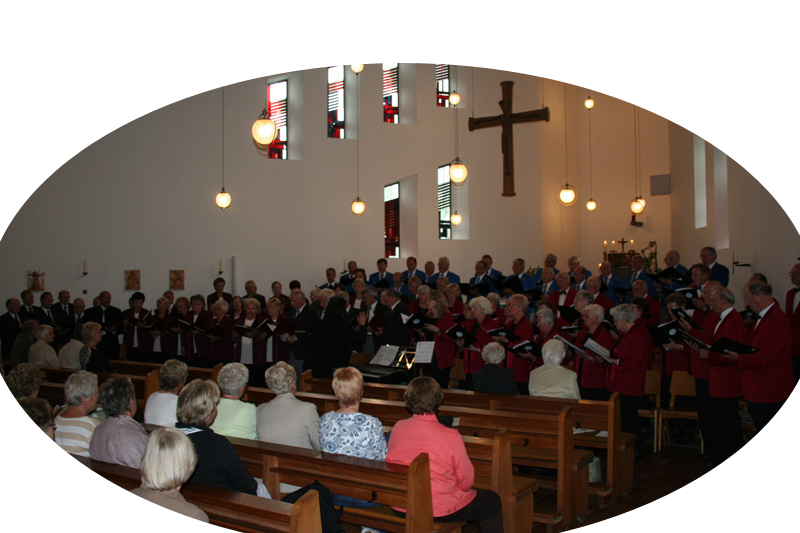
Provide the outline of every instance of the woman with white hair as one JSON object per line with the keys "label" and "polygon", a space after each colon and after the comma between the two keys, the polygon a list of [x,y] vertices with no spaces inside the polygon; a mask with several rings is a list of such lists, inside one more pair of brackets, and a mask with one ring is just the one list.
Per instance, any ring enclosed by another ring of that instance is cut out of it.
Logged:
{"label": "woman with white hair", "polygon": [[576,373],[560,365],[566,354],[566,348],[562,341],[555,339],[551,339],[542,346],[542,357],[544,364],[530,373],[528,388],[531,396],[541,396],[572,399],[580,399],[580,394]]}
{"label": "woman with white hair", "polygon": [[28,361],[39,366],[49,366],[58,367],[58,357],[55,351],[51,345],[54,339],[54,335],[53,328],[48,325],[40,325],[37,330],[36,335],[36,342],[30,347],[28,355]]}
{"label": "woman with white hair", "polygon": [[481,353],[485,366],[473,374],[473,384],[475,392],[483,392],[495,394],[517,394],[518,390],[514,380],[514,374],[512,370],[500,367],[506,361],[506,350],[499,342],[490,342],[483,349]]}
{"label": "woman with white hair", "polygon": [[54,422],[56,426],[55,439],[56,443],[69,453],[89,457],[89,447],[95,430],[102,422],[97,418],[88,415],[96,409],[98,401],[98,379],[95,374],[85,371],[79,371],[69,376],[64,385],[65,399],[68,405],[56,418]]}
{"label": "woman with white hair", "polygon": [[[608,390],[620,392],[621,427],[623,432],[640,435],[640,426],[638,412],[639,405],[644,394],[645,379],[647,370],[652,367],[652,339],[644,323],[636,321],[637,315],[630,305],[622,304],[611,309],[611,314],[614,319],[614,323],[620,334],[610,353],[609,359],[611,366],[609,371]],[[641,456],[640,438],[636,446],[636,455]]]}
{"label": "woman with white hair", "polygon": [[178,398],[178,424],[175,426],[187,435],[196,449],[198,460],[196,469],[191,479],[195,482],[254,495],[257,495],[258,483],[243,464],[230,441],[223,436],[216,434],[210,427],[214,422],[217,415],[217,407],[220,397],[220,391],[216,383],[210,380],[195,379],[184,387]]}
{"label": "woman with white hair", "polygon": [[308,402],[303,402],[295,398],[296,386],[296,373],[293,367],[285,362],[281,361],[269,368],[264,375],[268,387],[275,392],[276,397],[269,402],[259,405],[257,409],[257,430],[259,440],[310,449],[320,450],[319,433],[319,416],[315,405]]}
{"label": "woman with white hair", "polygon": [[194,471],[198,461],[197,453],[192,443],[184,433],[174,428],[159,428],[152,433],[148,439],[146,449],[141,461],[141,486],[131,490],[133,494],[172,511],[205,522],[209,522],[209,518],[205,512],[185,500],[180,492],[182,485],[187,481]]}
{"label": "woman with white hair", "polygon": [[484,367],[484,361],[482,357],[482,351],[484,347],[493,341],[488,332],[502,327],[502,323],[490,317],[492,310],[491,304],[488,299],[482,296],[477,296],[469,301],[465,307],[465,317],[468,319],[460,323],[462,327],[475,337],[475,341],[470,346],[464,347],[464,342],[461,338],[457,343],[462,350],[464,362],[464,370],[466,377],[466,390],[472,390],[474,385],[473,380],[473,374]]}
{"label": "woman with white hair", "polygon": [[217,417],[211,428],[217,433],[228,436],[250,439],[258,439],[257,428],[256,405],[240,401],[249,381],[249,372],[246,366],[240,363],[229,363],[222,368],[218,374],[217,381],[222,396],[217,407]]}
{"label": "woman with white hair", "polygon": [[581,313],[583,324],[576,339],[576,345],[586,350],[587,356],[579,356],[575,358],[575,371],[578,377],[578,382],[583,399],[606,401],[609,395],[606,387],[607,383],[608,365],[603,358],[585,347],[586,343],[590,340],[610,351],[614,341],[610,333],[602,323],[604,312],[603,307],[597,304],[591,304],[584,307]]}

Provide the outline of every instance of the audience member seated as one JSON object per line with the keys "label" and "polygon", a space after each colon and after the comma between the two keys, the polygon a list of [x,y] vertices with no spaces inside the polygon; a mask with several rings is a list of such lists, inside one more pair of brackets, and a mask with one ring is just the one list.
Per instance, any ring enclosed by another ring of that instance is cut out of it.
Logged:
{"label": "audience member seated", "polygon": [[72,331],[72,335],[68,343],[61,348],[58,353],[58,366],[62,368],[80,370],[80,352],[84,345],[82,332],[83,324],[79,324],[74,327]]}
{"label": "audience member seated", "polygon": [[244,393],[249,380],[249,372],[246,366],[240,363],[228,363],[220,370],[217,381],[222,396],[217,407],[217,415],[211,429],[221,435],[258,440],[257,428],[256,407],[253,403],[242,402],[240,399]]}
{"label": "audience member seated", "polygon": [[79,354],[81,369],[91,372],[114,372],[114,368],[109,361],[104,353],[98,347],[102,339],[102,327],[99,323],[93,322],[88,322],[83,325],[82,333],[84,345]]}
{"label": "audience member seated", "polygon": [[208,516],[199,508],[185,500],[180,492],[181,487],[189,478],[195,469],[198,459],[195,449],[188,437],[175,428],[159,428],[150,435],[141,464],[141,486],[131,490],[133,494],[167,509],[204,522],[209,522]]}
{"label": "audience member seated", "polygon": [[184,387],[178,398],[178,423],[176,427],[185,433],[193,443],[198,457],[196,469],[190,479],[194,482],[250,494],[257,495],[258,483],[250,474],[240,459],[229,440],[210,429],[215,420],[220,394],[217,384],[210,380],[195,379]]}
{"label": "audience member seated", "polygon": [[22,397],[37,397],[42,380],[42,375],[40,369],[35,365],[31,363],[19,363],[11,370],[5,378],[6,384],[14,397],[18,399]]}
{"label": "audience member seated", "polygon": [[484,367],[473,374],[473,384],[475,392],[482,392],[496,394],[517,394],[518,390],[514,378],[513,370],[504,368],[500,366],[506,359],[506,350],[499,342],[491,342],[484,347],[481,354],[483,361],[486,363]]}
{"label": "audience member seated", "polygon": [[49,325],[41,325],[37,328],[36,337],[36,342],[30,347],[28,361],[39,366],[45,366],[58,367],[58,357],[55,351],[51,345],[55,337],[53,327]]}
{"label": "audience member seated", "polygon": [[542,357],[544,364],[531,372],[529,382],[529,392],[531,396],[541,396],[572,399],[580,399],[580,393],[575,372],[560,365],[566,354],[566,350],[562,341],[555,339],[551,339],[542,346]]}
{"label": "audience member seated", "polygon": [[89,448],[90,456],[94,459],[109,463],[119,464],[135,468],[139,468],[148,440],[148,435],[141,425],[132,418],[135,414],[137,409],[136,397],[133,383],[128,376],[106,380],[99,391],[99,402],[108,418],[95,429]]}
{"label": "audience member seated", "polygon": [[24,321],[20,331],[15,340],[11,350],[10,361],[18,363],[29,362],[29,349],[33,346],[39,325],[36,320],[30,319]]}
{"label": "audience member seated", "polygon": [[188,374],[188,366],[184,362],[174,359],[165,362],[159,370],[159,391],[152,393],[148,398],[145,406],[144,417],[145,423],[172,427],[177,423],[177,412],[178,394],[185,384]]}
{"label": "audience member seated", "polygon": [[98,417],[88,416],[97,409],[98,397],[98,377],[93,373],[81,370],[73,374],[66,380],[64,389],[67,406],[56,418],[55,442],[69,453],[89,457],[89,447],[95,430],[101,422]]}
{"label": "audience member seated", "polygon": [[69,465],[49,461],[43,457],[53,444],[54,432],[52,409],[47,401],[40,398],[19,398],[8,405],[0,414],[0,441],[8,454],[0,465],[0,520],[97,520],[97,515],[87,497],[77,470]]}
{"label": "audience member seated", "polygon": [[325,414],[320,420],[319,425],[320,444],[322,451],[382,461],[385,459],[387,447],[381,422],[377,418],[359,412],[360,401],[363,395],[363,377],[360,371],[351,366],[335,370],[333,377],[332,387],[339,403],[339,409]]}
{"label": "audience member seated", "polygon": [[319,433],[319,417],[314,404],[300,401],[295,398],[297,376],[293,366],[281,361],[269,368],[265,374],[266,385],[277,395],[274,399],[257,407],[258,428],[257,428],[259,440],[310,449],[320,450]]}
{"label": "audience member seated", "polygon": [[397,422],[392,431],[388,445],[387,462],[408,465],[421,453],[428,453],[430,460],[431,488],[434,522],[461,521],[478,521],[481,531],[503,531],[502,507],[500,497],[493,490],[473,489],[474,469],[467,454],[462,437],[456,429],[446,427],[437,420],[436,413],[442,402],[443,396],[442,390],[436,380],[427,376],[421,376],[412,380],[405,391],[404,398],[407,407],[413,417]]}

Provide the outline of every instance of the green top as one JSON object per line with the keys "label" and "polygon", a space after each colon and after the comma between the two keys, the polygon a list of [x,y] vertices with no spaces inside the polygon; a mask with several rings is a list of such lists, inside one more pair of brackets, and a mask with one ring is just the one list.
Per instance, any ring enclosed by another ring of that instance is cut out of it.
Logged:
{"label": "green top", "polygon": [[257,428],[256,405],[236,400],[221,398],[217,408],[218,412],[215,422],[211,425],[210,429],[219,434],[227,436],[258,440]]}

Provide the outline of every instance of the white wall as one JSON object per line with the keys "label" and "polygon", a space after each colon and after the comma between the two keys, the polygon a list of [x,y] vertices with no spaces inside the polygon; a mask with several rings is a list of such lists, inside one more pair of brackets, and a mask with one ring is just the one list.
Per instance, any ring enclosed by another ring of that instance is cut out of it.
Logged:
{"label": "white wall", "polygon": [[[686,264],[699,261],[700,248],[716,241],[714,174],[714,146],[727,152],[730,249],[718,249],[720,262],[730,268],[734,249],[739,262],[752,264],[752,268],[732,268],[730,285],[739,300],[742,288],[754,271],[765,274],[773,286],[773,293],[783,305],[784,294],[790,285],[787,273],[799,256],[800,226],[800,185],[797,180],[800,169],[800,119],[800,73],[784,72],[784,92],[765,103],[764,72],[753,72],[748,81],[736,88],[734,72],[726,72],[712,81],[708,72],[675,72],[668,75],[669,106],[670,160],[675,193],[682,201],[672,203],[672,229],[676,242],[680,243]],[[694,225],[694,184],[693,139],[695,135],[706,141],[706,195],[708,226],[697,230]]]}

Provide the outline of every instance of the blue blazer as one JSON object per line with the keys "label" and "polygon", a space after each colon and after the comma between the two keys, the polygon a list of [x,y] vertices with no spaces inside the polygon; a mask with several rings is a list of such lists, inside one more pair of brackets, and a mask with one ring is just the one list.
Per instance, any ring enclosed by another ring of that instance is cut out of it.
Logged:
{"label": "blue blazer", "polygon": [[427,276],[426,276],[425,272],[418,269],[417,269],[412,273],[414,274],[410,274],[408,270],[403,271],[403,272],[402,276],[404,281],[408,281],[411,277],[416,276],[418,277],[424,282]]}
{"label": "blue blazer", "polygon": [[610,299],[611,299],[615,306],[619,305],[620,301],[619,297],[614,290],[615,287],[627,287],[630,285],[626,285],[624,281],[612,275],[611,277],[610,284],[602,275],[600,278],[602,283],[606,283],[608,290],[603,294]]}
{"label": "blue blazer", "polygon": [[[450,284],[451,283],[456,283],[456,284],[460,283],[460,277],[450,271],[448,271],[446,276]],[[430,276],[428,283],[433,283],[437,282],[442,273],[438,272]]]}
{"label": "blue blazer", "polygon": [[726,267],[716,262],[714,266],[711,270],[710,275],[710,280],[715,281],[719,281],[723,287],[727,287],[729,282],[729,269]]}
{"label": "blue blazer", "polygon": [[540,283],[535,286],[539,287],[541,291],[542,289],[543,295],[548,295],[559,290],[556,282],[555,279],[551,282],[549,289],[545,292],[544,284],[540,282]]}
{"label": "blue blazer", "polygon": [[[379,271],[369,275],[368,284],[374,286],[380,279],[379,277],[380,275]],[[393,274],[387,270],[385,273],[385,277],[389,282],[390,286],[392,284],[392,280]]]}
{"label": "blue blazer", "polygon": [[491,279],[504,279],[505,276],[504,276],[502,272],[493,268],[486,272],[487,273]]}
{"label": "blue blazer", "polygon": [[[490,292],[497,292],[497,291],[490,277],[487,272],[484,276],[484,282],[489,284],[489,291],[480,293],[484,296]],[[469,281],[469,286],[474,286],[478,284],[478,276],[473,276]]]}
{"label": "blue blazer", "polygon": [[[648,293],[651,298],[655,298],[656,294],[655,290],[655,286],[652,280],[648,274],[643,270],[639,278],[637,279],[644,281],[647,285],[648,289]],[[634,274],[635,273],[631,273],[625,280],[625,287],[632,287]],[[630,297],[626,296],[625,301],[627,304],[630,300]]]}
{"label": "blue blazer", "polygon": [[[533,277],[534,281],[537,286],[541,284],[541,278],[542,268],[540,268]],[[559,270],[554,268],[554,278],[559,272]]]}

